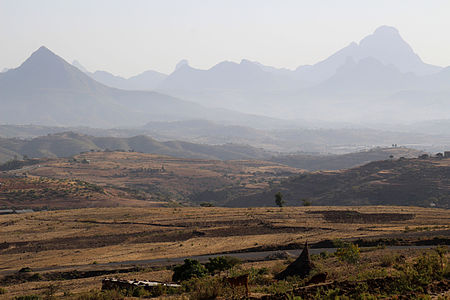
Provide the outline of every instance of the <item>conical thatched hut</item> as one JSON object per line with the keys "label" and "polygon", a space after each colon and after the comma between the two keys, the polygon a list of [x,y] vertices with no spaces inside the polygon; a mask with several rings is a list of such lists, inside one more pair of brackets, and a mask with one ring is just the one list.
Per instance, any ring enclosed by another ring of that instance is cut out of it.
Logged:
{"label": "conical thatched hut", "polygon": [[309,274],[314,267],[314,265],[311,261],[310,255],[309,254],[308,243],[306,242],[302,252],[299,257],[284,270],[275,276],[276,279],[280,280],[290,276],[297,276],[303,278],[309,275]]}

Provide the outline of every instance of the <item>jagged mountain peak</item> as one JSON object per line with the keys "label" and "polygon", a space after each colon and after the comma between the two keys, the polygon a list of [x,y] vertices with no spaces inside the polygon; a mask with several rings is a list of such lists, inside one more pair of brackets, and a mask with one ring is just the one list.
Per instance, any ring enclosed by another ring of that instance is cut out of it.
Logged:
{"label": "jagged mountain peak", "polygon": [[22,89],[53,89],[88,90],[99,87],[98,83],[91,79],[84,73],[44,46],[41,46],[39,49],[32,53],[30,57],[17,68],[12,70],[4,75],[2,84],[9,88],[13,88],[13,86],[20,83]]}

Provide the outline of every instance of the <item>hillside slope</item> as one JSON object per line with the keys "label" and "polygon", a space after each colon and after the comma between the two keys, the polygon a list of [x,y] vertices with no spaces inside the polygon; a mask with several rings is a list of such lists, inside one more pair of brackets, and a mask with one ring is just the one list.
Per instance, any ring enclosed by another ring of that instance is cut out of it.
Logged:
{"label": "hillside slope", "polygon": [[95,151],[116,150],[168,155],[176,157],[225,160],[248,159],[257,159],[270,157],[271,154],[265,150],[245,145],[232,144],[216,145],[197,144],[180,141],[174,141],[160,142],[147,136],[141,135],[128,138],[102,137],[97,137],[69,132],[65,132],[34,138],[30,140],[18,139],[4,139],[0,138],[0,162],[4,162],[17,156],[19,158],[25,155],[31,158],[40,158],[45,157],[49,158],[73,156],[82,152]]}
{"label": "hillside slope", "polygon": [[303,205],[301,199],[307,199],[314,205],[397,205],[432,206],[450,208],[450,159],[401,159],[397,160],[388,160],[372,162],[363,166],[343,171],[325,172],[319,172],[299,175],[283,181],[262,193],[238,197],[222,205],[239,207],[258,206],[274,206],[274,193],[281,192],[288,205],[297,206]]}
{"label": "hillside slope", "polygon": [[282,155],[271,158],[270,161],[281,163],[293,167],[303,169],[310,171],[327,170],[337,170],[346,169],[359,166],[370,162],[388,159],[392,155],[393,158],[397,159],[401,157],[408,158],[415,158],[424,152],[418,150],[400,147],[384,148],[377,147],[369,150],[338,155],[316,155],[300,154]]}

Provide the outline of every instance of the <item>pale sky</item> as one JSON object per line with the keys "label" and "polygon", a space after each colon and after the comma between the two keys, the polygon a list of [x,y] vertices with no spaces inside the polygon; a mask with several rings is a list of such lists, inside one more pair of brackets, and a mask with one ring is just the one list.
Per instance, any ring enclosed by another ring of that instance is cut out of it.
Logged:
{"label": "pale sky", "polygon": [[239,62],[242,58],[258,61],[267,65],[295,69],[298,65],[312,64],[325,58],[353,41],[358,42],[381,25],[394,26],[425,62],[443,66],[450,66],[450,40],[448,33],[450,26],[450,0],[221,0],[4,0],[0,0],[0,69],[16,67],[40,46],[44,45],[70,62],[77,58],[89,71],[104,70],[127,77],[151,69],[169,74],[180,59],[188,59],[191,66],[206,69],[223,60]]}

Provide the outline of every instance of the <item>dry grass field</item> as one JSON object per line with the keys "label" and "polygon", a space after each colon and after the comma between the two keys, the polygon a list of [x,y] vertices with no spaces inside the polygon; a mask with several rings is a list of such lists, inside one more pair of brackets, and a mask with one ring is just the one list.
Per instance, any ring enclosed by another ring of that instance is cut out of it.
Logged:
{"label": "dry grass field", "polygon": [[[281,209],[277,208],[249,208],[241,209],[219,208],[102,208],[53,211],[16,215],[6,215],[0,216],[1,229],[0,234],[0,272],[17,270],[23,267],[40,268],[55,266],[88,265],[94,262],[103,263],[138,260],[178,257],[228,252],[264,246],[276,246],[307,242],[313,243],[325,240],[356,238],[408,237],[408,234],[425,236],[442,235],[447,236],[450,231],[450,217],[447,210],[406,207],[286,207]],[[363,218],[354,219],[343,217],[347,211],[357,211],[363,214]],[[323,216],[323,211],[334,212],[337,217]],[[372,214],[376,214],[371,218],[367,218]],[[399,218],[406,215],[406,219]]]}
{"label": "dry grass field", "polygon": [[[450,234],[450,217],[448,210],[410,207],[380,207],[295,207],[273,208],[227,208],[205,207],[189,208],[185,207],[165,208],[93,208],[39,212],[15,215],[0,215],[0,276],[15,274],[20,269],[26,267],[43,274],[50,272],[66,272],[72,270],[91,270],[118,269],[136,266],[147,267],[169,264],[171,258],[249,250],[256,251],[267,249],[290,249],[299,248],[306,241],[312,244],[327,240],[364,238],[368,240],[385,239],[395,239],[401,242],[428,240],[436,237],[448,238]],[[48,288],[49,284],[57,284],[60,291],[70,288],[79,292],[99,288],[102,276],[91,276],[87,278],[51,282],[43,280],[23,283],[7,284],[8,295],[28,294]],[[133,272],[120,275],[125,278],[137,277],[154,280],[170,280],[171,271],[148,269],[148,271]],[[139,260],[164,259],[158,262],[139,262]],[[138,261],[112,265],[108,263]]]}
{"label": "dry grass field", "polygon": [[[98,208],[52,211],[0,216],[0,275],[10,275],[25,267],[40,273],[75,270],[96,270],[136,266],[151,267],[152,263],[131,262],[120,265],[107,265],[108,263],[162,258],[167,260],[171,258],[239,251],[248,249],[261,250],[297,246],[307,241],[312,244],[326,240],[363,238],[372,240],[380,238],[422,240],[450,235],[450,217],[447,210],[409,207],[299,207],[269,208],[245,208],[241,209],[208,207],[194,208]],[[61,291],[69,289],[81,292],[100,287],[101,276],[55,282]],[[20,283],[6,286],[9,296],[27,294],[48,288],[51,282],[45,281]],[[169,280],[172,272],[151,270],[122,274],[124,278],[138,277],[154,280]]]}

